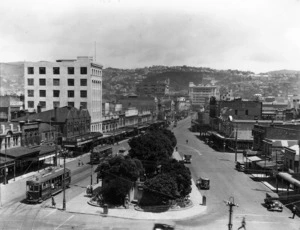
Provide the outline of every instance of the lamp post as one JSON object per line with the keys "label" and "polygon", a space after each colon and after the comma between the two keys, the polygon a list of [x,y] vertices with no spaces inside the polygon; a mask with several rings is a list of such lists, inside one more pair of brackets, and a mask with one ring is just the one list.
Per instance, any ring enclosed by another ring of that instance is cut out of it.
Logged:
{"label": "lamp post", "polygon": [[114,125],[115,127],[114,122],[114,117],[110,118],[112,119],[112,123],[113,135],[113,146],[115,142],[115,129]]}
{"label": "lamp post", "polygon": [[228,207],[229,205],[229,217],[228,230],[232,230],[232,219],[233,207],[236,206],[238,207],[238,204],[234,203],[234,199],[235,198],[231,197],[230,196],[229,201],[223,201],[225,202]]}
{"label": "lamp post", "polygon": [[237,137],[238,133],[237,130],[237,126],[236,124],[235,137],[235,162],[237,162]]}

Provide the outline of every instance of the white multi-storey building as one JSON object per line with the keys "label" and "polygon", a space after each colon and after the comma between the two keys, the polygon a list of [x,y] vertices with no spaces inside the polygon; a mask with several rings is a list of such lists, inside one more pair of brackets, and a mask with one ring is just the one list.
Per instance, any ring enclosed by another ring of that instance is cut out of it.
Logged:
{"label": "white multi-storey building", "polygon": [[78,108],[87,108],[91,116],[91,132],[101,132],[102,108],[102,65],[94,62],[91,57],[78,57],[74,60],[58,60],[55,62],[39,61],[41,62],[25,62],[24,66],[25,86],[25,108],[30,112],[37,110],[39,104],[41,111],[53,109],[55,107],[72,106]]}
{"label": "white multi-storey building", "polygon": [[217,98],[215,99],[219,99],[220,95],[219,94],[219,90],[217,86],[213,85],[201,85],[203,84],[196,85],[192,82],[190,82],[189,85],[189,95],[191,102],[192,106],[204,106],[206,101],[207,100],[211,97],[213,96]]}

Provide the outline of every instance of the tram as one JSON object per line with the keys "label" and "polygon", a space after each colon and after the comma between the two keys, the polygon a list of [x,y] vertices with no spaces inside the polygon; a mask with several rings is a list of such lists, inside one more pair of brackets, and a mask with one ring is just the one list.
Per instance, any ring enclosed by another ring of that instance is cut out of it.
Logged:
{"label": "tram", "polygon": [[113,152],[112,146],[95,146],[92,151],[90,156],[90,160],[91,164],[98,164],[102,161],[101,160],[107,157],[112,156]]}
{"label": "tram", "polygon": [[63,179],[65,178],[65,188],[69,187],[71,180],[71,173],[70,169],[65,168],[65,177],[64,176],[64,168],[51,168],[44,172],[39,174],[34,177],[33,179],[26,181],[26,201],[29,203],[41,203],[42,201],[47,199],[51,197],[51,195],[58,193],[63,190]]}

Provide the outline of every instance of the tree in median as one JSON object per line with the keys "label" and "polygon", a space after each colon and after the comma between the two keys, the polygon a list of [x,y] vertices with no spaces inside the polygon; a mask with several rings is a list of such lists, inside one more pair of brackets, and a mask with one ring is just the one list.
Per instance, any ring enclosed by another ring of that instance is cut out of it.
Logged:
{"label": "tree in median", "polygon": [[145,206],[150,205],[154,205],[167,204],[169,200],[173,200],[177,198],[178,197],[177,186],[176,182],[173,177],[171,177],[167,174],[159,174],[155,177],[147,180],[144,184],[144,191],[142,199],[140,200],[140,204]]}
{"label": "tree in median", "polygon": [[94,172],[98,172],[98,177],[101,177],[103,182],[102,187],[101,193],[105,201],[115,205],[119,205],[124,203],[124,200],[126,196],[136,180],[142,175],[144,174],[144,170],[142,165],[140,161],[136,159],[132,159],[129,157],[119,156],[115,156],[101,163]]}
{"label": "tree in median", "polygon": [[182,198],[183,198],[190,194],[191,190],[191,173],[189,169],[183,163],[179,162],[175,159],[171,159],[161,163],[161,173],[163,174],[167,174],[171,177],[173,178],[177,185],[177,191],[181,199]]}
{"label": "tree in median", "polygon": [[156,169],[157,163],[164,160],[169,159],[172,155],[174,147],[174,139],[169,138],[170,133],[159,130],[151,130],[144,135],[134,138],[129,141],[130,151],[129,149],[129,154],[132,158],[136,158],[142,161],[144,167],[147,173],[153,173]]}

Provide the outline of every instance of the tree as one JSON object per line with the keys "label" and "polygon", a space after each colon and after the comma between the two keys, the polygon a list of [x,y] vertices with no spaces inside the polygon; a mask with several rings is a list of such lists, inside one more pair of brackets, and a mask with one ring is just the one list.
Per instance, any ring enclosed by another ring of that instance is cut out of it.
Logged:
{"label": "tree", "polygon": [[160,174],[155,177],[147,180],[144,185],[144,192],[143,197],[141,200],[141,205],[157,205],[168,202],[168,200],[173,200],[177,198],[179,194],[177,192],[177,186],[176,182],[173,177],[171,177],[167,174]]}
{"label": "tree", "polygon": [[129,145],[131,149],[129,150],[129,154],[132,158],[136,158],[142,160],[147,160],[156,162],[162,159],[164,159],[169,158],[172,154],[173,150],[172,143],[162,132],[153,132],[153,131],[145,134],[145,135],[134,138],[129,141]]}
{"label": "tree", "polygon": [[161,167],[161,173],[163,174],[167,174],[175,180],[177,185],[177,191],[181,199],[182,198],[183,198],[190,194],[191,190],[191,173],[189,169],[183,164],[179,162],[175,159],[173,159],[166,161],[162,162]]}
{"label": "tree", "polygon": [[98,177],[101,177],[103,182],[101,193],[104,199],[108,202],[114,204],[123,204],[124,200],[130,189],[134,183],[140,176],[144,174],[144,170],[140,161],[136,159],[132,159],[129,157],[119,156],[115,156],[101,163],[94,172],[98,172]]}

